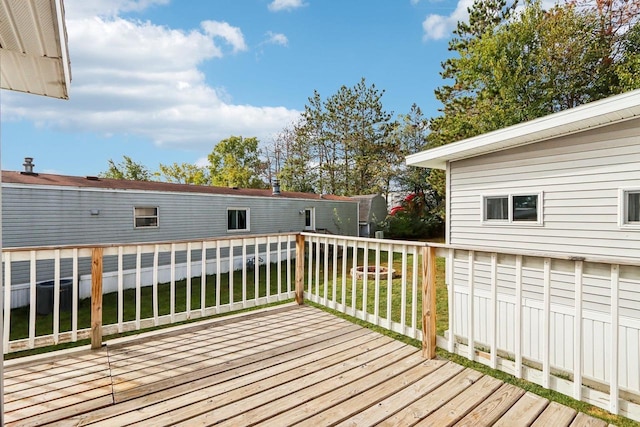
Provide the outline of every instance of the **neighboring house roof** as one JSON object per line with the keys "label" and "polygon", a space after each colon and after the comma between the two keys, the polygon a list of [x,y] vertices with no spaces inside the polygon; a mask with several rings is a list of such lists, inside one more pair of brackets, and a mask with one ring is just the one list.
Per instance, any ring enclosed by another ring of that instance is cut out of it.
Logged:
{"label": "neighboring house roof", "polygon": [[640,90],[636,90],[596,101],[526,122],[439,147],[420,152],[406,157],[407,165],[429,168],[445,169],[448,161],[454,161],[477,156],[567,135],[599,127],[640,117]]}
{"label": "neighboring house roof", "polygon": [[269,197],[278,198],[303,199],[315,200],[354,201],[348,197],[329,195],[322,195],[311,193],[281,191],[280,195],[274,195],[270,189],[234,188],[180,184],[150,181],[141,181],[110,179],[106,178],[68,176],[49,174],[28,174],[12,171],[2,171],[2,184],[17,184],[39,186],[48,186],[69,187],[93,189],[146,191],[163,192],[190,193],[213,194],[237,196]]}
{"label": "neighboring house roof", "polygon": [[[350,197],[359,202],[359,223],[367,223],[372,220],[372,211],[374,200],[383,196],[376,194],[372,194],[370,195],[358,195]],[[384,218],[377,218],[378,222]],[[386,209],[386,202],[384,202],[385,207]]]}
{"label": "neighboring house roof", "polygon": [[68,99],[68,90],[71,78],[67,39],[62,0],[0,0],[0,69],[0,88],[58,98]]}

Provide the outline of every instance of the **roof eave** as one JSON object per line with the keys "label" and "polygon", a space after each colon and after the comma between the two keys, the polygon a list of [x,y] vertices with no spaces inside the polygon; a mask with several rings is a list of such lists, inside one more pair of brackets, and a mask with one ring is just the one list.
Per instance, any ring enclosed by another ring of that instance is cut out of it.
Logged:
{"label": "roof eave", "polygon": [[448,161],[455,161],[542,141],[592,129],[640,117],[640,89],[597,101],[526,122],[439,147],[417,153],[407,156],[406,163],[411,166],[440,169],[445,169]]}

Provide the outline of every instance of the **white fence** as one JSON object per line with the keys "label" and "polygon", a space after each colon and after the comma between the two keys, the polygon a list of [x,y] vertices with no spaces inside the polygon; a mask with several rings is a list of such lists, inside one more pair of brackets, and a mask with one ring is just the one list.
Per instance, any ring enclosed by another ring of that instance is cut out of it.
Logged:
{"label": "white fence", "polygon": [[[173,323],[294,298],[292,261],[295,257],[295,234],[242,237],[234,239],[213,239],[204,241],[117,245],[100,247],[100,265],[104,260],[111,259],[115,271],[100,273],[100,294],[115,293],[117,307],[111,307],[111,312],[116,313],[113,322],[102,326],[100,333],[106,335]],[[85,247],[5,249],[2,255],[4,274],[3,288],[4,306],[4,324],[3,347],[4,353],[90,338],[91,327],[78,327],[79,319],[89,317],[90,308],[80,311],[81,300],[92,295],[95,278],[81,275],[82,265],[95,260],[95,248]],[[46,269],[45,276],[53,281],[51,312],[51,323],[43,327],[36,312],[38,279],[44,273],[38,270]],[[11,310],[13,289],[12,282],[14,265],[23,269],[26,262],[30,279],[27,288],[18,291],[28,293],[28,307],[16,310]],[[62,312],[61,283],[63,264],[70,269],[71,287],[70,310],[69,314]],[[159,290],[161,286],[169,287],[168,312],[160,313]],[[28,325],[24,336],[12,339],[12,332],[19,324]],[[143,288],[152,289],[145,301]],[[144,315],[144,306],[151,307],[149,315]],[[179,296],[177,282],[184,280]],[[61,326],[61,316],[70,321]],[[143,266],[145,256],[151,265]],[[125,268],[125,264],[133,262],[133,267]],[[125,317],[126,309],[134,314]],[[207,278],[202,287],[200,277]],[[132,295],[127,293],[127,289],[133,289]],[[178,299],[183,301],[178,309]],[[194,300],[198,306],[192,306]]]}
{"label": "white fence", "polygon": [[[422,305],[425,293],[422,286],[427,284],[423,261],[425,246],[435,247],[437,256],[445,259],[449,321],[445,336],[436,338],[438,347],[610,411],[640,421],[640,382],[640,265],[613,260],[576,258],[570,256],[489,252],[478,248],[456,247],[446,245],[357,238],[328,237],[305,234],[312,253],[308,264],[305,298],[412,338],[421,339],[425,312],[436,308]],[[394,279],[389,272],[376,275],[367,281],[355,281],[349,270],[357,265],[389,266],[391,257],[398,276]],[[351,258],[336,259],[339,253],[348,253]]]}

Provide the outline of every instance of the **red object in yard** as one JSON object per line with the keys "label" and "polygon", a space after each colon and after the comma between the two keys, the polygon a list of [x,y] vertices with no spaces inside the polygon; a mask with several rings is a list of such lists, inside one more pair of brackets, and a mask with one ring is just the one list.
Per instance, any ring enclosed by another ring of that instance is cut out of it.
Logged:
{"label": "red object in yard", "polygon": [[400,206],[396,206],[392,208],[390,212],[390,215],[393,216],[399,212],[403,212],[404,211],[404,207]]}

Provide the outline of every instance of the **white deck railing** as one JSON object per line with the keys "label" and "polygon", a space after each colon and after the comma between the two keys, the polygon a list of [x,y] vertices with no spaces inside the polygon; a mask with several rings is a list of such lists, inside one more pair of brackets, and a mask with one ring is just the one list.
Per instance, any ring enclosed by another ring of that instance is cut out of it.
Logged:
{"label": "white deck railing", "polygon": [[[300,303],[305,299],[423,342],[424,357],[434,357],[436,345],[453,353],[630,418],[640,421],[640,372],[640,265],[628,261],[574,257],[569,255],[498,251],[481,248],[303,233],[216,239],[201,241],[83,247],[4,249],[4,352],[13,351],[91,338],[93,347],[100,346],[104,335],[158,326],[293,298]],[[436,262],[446,265],[448,320],[445,335],[436,337]],[[37,286],[40,280],[54,280],[49,330],[41,330],[43,317],[36,314]],[[70,313],[61,312],[61,279],[72,279]],[[11,310],[12,292],[27,292],[28,306]],[[20,322],[28,325],[20,337],[14,336]],[[91,308],[80,301],[91,296]],[[116,317],[102,316],[105,312],[117,313]],[[206,277],[205,286],[200,286],[200,277]],[[169,299],[169,307],[158,303]]]}
{"label": "white deck railing", "polygon": [[[93,347],[101,346],[101,336],[180,322],[293,298],[293,266],[295,254],[295,234],[268,235],[186,242],[176,242],[78,247],[4,249],[2,255],[4,271],[4,321],[3,348],[5,353],[91,338]],[[47,292],[40,288],[43,281],[52,281],[54,286]],[[25,301],[29,301],[25,307],[12,309],[12,301]],[[110,295],[115,307],[103,307],[104,298]],[[38,314],[38,305],[49,308],[50,315]],[[64,285],[66,277],[71,283],[68,288]],[[201,277],[208,278],[201,287]]]}
{"label": "white deck railing", "polygon": [[[437,346],[464,357],[632,419],[640,419],[640,381],[640,265],[629,261],[577,257],[569,255],[498,251],[449,245],[304,234],[312,249],[308,264],[305,298],[382,327],[422,341],[427,357],[434,339],[435,321],[430,315],[435,311],[435,256],[446,263],[445,280],[447,284],[448,326],[445,335],[437,337]],[[393,278],[389,272],[376,275],[368,280],[355,280],[350,270],[356,266],[394,266],[399,277]],[[422,330],[431,331],[423,337]]]}

